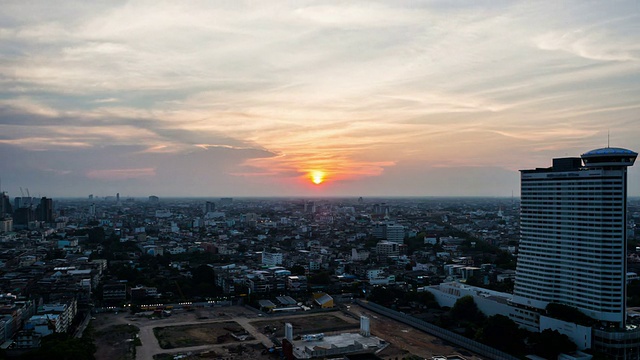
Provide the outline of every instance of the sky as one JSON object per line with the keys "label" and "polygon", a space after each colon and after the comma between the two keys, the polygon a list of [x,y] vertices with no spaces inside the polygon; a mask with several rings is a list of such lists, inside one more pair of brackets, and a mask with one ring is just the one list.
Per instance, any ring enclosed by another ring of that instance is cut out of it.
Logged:
{"label": "sky", "polygon": [[[64,197],[107,196],[255,196],[508,196],[519,193],[519,170],[550,166],[552,157],[576,156],[608,145],[640,151],[640,2],[634,1],[193,1],[4,1],[0,14],[0,186],[13,197],[28,188],[32,196]],[[640,162],[629,171],[630,195],[640,196]]]}

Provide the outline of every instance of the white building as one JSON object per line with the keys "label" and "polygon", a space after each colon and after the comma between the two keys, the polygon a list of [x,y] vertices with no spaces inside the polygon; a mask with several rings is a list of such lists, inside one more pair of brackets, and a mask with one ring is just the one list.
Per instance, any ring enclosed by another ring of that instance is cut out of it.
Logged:
{"label": "white building", "polygon": [[8,219],[0,219],[0,233],[7,232],[11,232],[13,229],[13,220],[10,218],[6,218]]}
{"label": "white building", "polygon": [[405,228],[403,225],[397,224],[387,224],[386,227],[386,237],[387,241],[396,243],[400,244],[404,243],[405,233]]}
{"label": "white building", "polygon": [[368,259],[370,254],[369,252],[362,250],[363,251],[359,251],[353,247],[351,255],[351,260],[354,261],[364,261]]}
{"label": "white building", "polygon": [[262,263],[263,265],[272,266],[282,265],[283,261],[283,254],[281,253],[273,253],[265,251],[263,251],[262,254]]}
{"label": "white building", "polygon": [[377,243],[376,248],[376,254],[379,256],[383,256],[387,257],[394,256],[398,256],[399,254],[399,244],[395,242],[385,241],[381,241]]}
{"label": "white building", "polygon": [[155,213],[155,217],[160,218],[168,218],[172,216],[172,214],[170,210],[162,209],[164,210],[156,210]]}
{"label": "white building", "polygon": [[628,150],[607,147],[583,154],[584,168],[580,158],[568,158],[554,159],[552,168],[521,171],[521,234],[513,302],[543,310],[551,301],[576,307],[592,318],[621,327],[625,325],[626,273],[625,264],[626,254],[626,210],[627,166],[632,166],[637,154]]}
{"label": "white building", "polygon": [[507,316],[514,310],[508,303],[513,295],[468,285],[456,282],[446,282],[438,285],[423,287],[418,289],[418,291],[426,291],[432,293],[440,306],[449,307],[453,307],[457,300],[465,296],[471,296],[481,312],[487,316],[491,316],[499,314]]}
{"label": "white building", "polygon": [[387,274],[385,270],[381,269],[369,269],[366,274],[368,282],[372,285],[387,285],[395,283],[395,275],[391,275]]}
{"label": "white building", "polygon": [[638,153],[620,148],[603,148],[590,151],[579,157],[553,159],[553,166],[549,168],[521,171],[521,233],[513,299],[513,304],[522,310],[542,313],[549,303],[560,303],[574,307],[599,322],[604,331],[594,327],[594,349],[607,353],[609,359],[626,359],[630,353],[640,353],[640,331],[634,326],[626,327],[626,223],[627,201],[627,167],[634,164]]}

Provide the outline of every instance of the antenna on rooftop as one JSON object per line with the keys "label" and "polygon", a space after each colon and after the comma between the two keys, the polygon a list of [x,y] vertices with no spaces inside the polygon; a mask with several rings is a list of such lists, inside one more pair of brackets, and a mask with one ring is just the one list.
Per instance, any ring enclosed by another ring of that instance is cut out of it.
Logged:
{"label": "antenna on rooftop", "polygon": [[607,138],[607,148],[611,147],[610,146],[610,129],[608,129]]}

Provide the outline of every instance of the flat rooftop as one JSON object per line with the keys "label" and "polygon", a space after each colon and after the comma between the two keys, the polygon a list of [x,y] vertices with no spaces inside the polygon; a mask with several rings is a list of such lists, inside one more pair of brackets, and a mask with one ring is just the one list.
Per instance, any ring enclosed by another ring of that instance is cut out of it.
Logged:
{"label": "flat rooftop", "polygon": [[[300,340],[293,340],[293,353],[295,357],[299,359],[304,358],[310,358],[314,357],[310,351],[319,348],[333,350],[333,352],[344,354],[352,352],[372,350],[372,352],[385,346],[387,343],[383,340],[374,336],[365,337],[358,333],[343,333],[336,335],[326,336],[321,340],[308,341]],[[352,349],[355,344],[361,344],[363,348],[357,349]],[[344,352],[340,352],[340,349],[344,349]]]}

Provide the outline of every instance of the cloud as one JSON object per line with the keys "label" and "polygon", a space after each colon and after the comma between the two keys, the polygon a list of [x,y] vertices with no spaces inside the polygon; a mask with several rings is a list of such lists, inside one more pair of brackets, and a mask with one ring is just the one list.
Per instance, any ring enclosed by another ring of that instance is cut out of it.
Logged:
{"label": "cloud", "polygon": [[[205,178],[220,177],[219,190],[264,193],[307,191],[294,182],[308,172],[322,168],[334,181],[332,191],[347,191],[348,185],[360,181],[382,192],[373,181],[401,168],[409,178],[421,172],[401,164],[442,169],[487,166],[514,169],[547,163],[549,157],[584,151],[600,143],[606,127],[611,127],[618,146],[634,147],[640,130],[636,130],[640,76],[638,71],[640,22],[633,0],[606,4],[578,2],[479,1],[470,3],[395,1],[336,1],[283,3],[126,1],[26,5],[19,1],[7,1],[0,16],[0,145],[30,153],[39,172],[47,155],[77,157],[77,165],[56,160],[60,178],[84,178],[86,174],[102,175],[90,180],[104,186],[149,181],[148,189],[186,191],[180,182],[187,182],[190,189],[209,188]],[[140,171],[140,177],[94,172],[101,166],[109,170],[154,169],[156,177]],[[178,172],[197,174],[204,179],[185,179]],[[403,191],[420,191],[418,183]],[[211,156],[219,171],[210,170]],[[110,159],[107,150],[118,154]]]}
{"label": "cloud", "polygon": [[86,173],[87,178],[91,179],[114,180],[137,179],[156,176],[156,172],[154,168],[139,168],[137,169],[103,169],[91,170]]}

